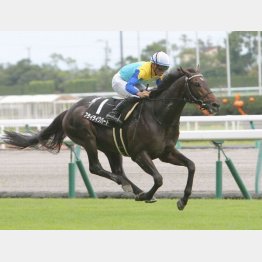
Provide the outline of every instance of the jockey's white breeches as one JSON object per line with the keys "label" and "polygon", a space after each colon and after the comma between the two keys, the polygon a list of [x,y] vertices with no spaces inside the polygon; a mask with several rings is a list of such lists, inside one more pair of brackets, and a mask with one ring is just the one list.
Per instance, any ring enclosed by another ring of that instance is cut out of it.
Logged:
{"label": "jockey's white breeches", "polygon": [[[126,86],[127,82],[121,78],[120,74],[119,72],[115,74],[112,80],[112,87],[115,92],[119,94],[118,95],[124,98],[133,96],[137,96],[130,93],[126,90]],[[135,86],[140,90],[145,90],[146,87],[144,85],[140,84]]]}

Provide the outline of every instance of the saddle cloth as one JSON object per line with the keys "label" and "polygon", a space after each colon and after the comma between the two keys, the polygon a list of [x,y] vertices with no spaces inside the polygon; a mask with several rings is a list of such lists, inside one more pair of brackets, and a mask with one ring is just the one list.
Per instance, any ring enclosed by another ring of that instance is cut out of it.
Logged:
{"label": "saddle cloth", "polygon": [[[112,98],[101,97],[97,97],[92,100],[87,110],[83,115],[84,118],[96,123],[103,125],[103,126],[112,127],[112,126],[109,121],[105,118],[107,114],[108,113],[112,111],[115,106],[123,100],[122,98],[118,98],[110,97]],[[121,114],[121,120],[123,121],[127,119],[130,116],[138,102],[137,102],[129,108],[124,109]]]}
{"label": "saddle cloth", "polygon": [[[104,126],[111,127],[110,123],[109,121],[105,119],[106,114],[110,112],[116,105],[122,101],[122,99],[99,97],[97,97],[91,101],[89,106],[87,110],[83,115],[84,118]],[[118,152],[124,156],[129,156],[128,152],[125,145],[125,141],[122,128],[115,128],[114,126],[113,131],[113,139]],[[136,102],[128,108],[124,109],[121,114],[121,120],[123,121],[127,120],[134,110],[135,108],[138,104],[138,102]]]}

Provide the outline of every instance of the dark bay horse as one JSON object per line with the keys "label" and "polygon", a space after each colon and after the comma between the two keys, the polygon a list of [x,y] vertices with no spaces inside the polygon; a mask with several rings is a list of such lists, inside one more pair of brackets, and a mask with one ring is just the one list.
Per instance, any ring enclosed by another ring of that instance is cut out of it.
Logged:
{"label": "dark bay horse", "polygon": [[[181,68],[167,74],[158,88],[151,91],[149,98],[142,99],[130,117],[124,123],[121,130],[125,144],[125,148],[132,160],[138,164],[144,171],[153,177],[154,184],[148,192],[144,192],[127,178],[123,169],[122,162],[122,156],[119,152],[113,138],[113,128],[103,126],[99,124],[83,118],[83,115],[87,110],[94,97],[87,97],[82,99],[67,110],[58,115],[48,127],[36,134],[30,135],[24,135],[14,132],[7,132],[4,138],[4,142],[21,148],[32,147],[42,147],[48,150],[58,153],[65,137],[67,136],[74,142],[80,145],[86,150],[89,161],[89,169],[91,173],[107,178],[122,186],[125,191],[134,192],[136,200],[149,202],[154,199],[154,195],[163,182],[163,178],[157,169],[152,160],[159,158],[161,161],[175,165],[187,167],[188,173],[188,177],[183,197],[177,201],[177,206],[179,210],[183,210],[187,203],[192,190],[193,180],[195,169],[195,163],[176,150],[175,146],[179,136],[179,122],[182,111],[187,102],[197,104],[201,109],[205,109],[211,114],[217,113],[219,109],[219,105],[215,96],[210,90],[205,79],[198,69],[186,69]],[[111,172],[104,170],[98,158],[98,150],[104,152],[108,159],[111,167]]]}

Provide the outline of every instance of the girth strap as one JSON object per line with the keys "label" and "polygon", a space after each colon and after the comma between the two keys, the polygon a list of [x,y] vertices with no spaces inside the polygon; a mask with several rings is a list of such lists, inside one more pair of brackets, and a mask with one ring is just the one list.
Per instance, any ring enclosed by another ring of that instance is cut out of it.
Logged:
{"label": "girth strap", "polygon": [[[113,138],[117,149],[120,154],[124,156],[129,156],[129,155],[126,148],[123,136],[123,129],[121,128],[113,128]],[[124,119],[124,121],[126,121],[132,113],[136,107],[139,103],[140,102],[136,102],[126,115]]]}
{"label": "girth strap", "polygon": [[128,152],[127,152],[123,138],[123,135],[122,128],[113,128],[113,136],[115,144],[117,149],[120,154],[125,156],[129,156]]}

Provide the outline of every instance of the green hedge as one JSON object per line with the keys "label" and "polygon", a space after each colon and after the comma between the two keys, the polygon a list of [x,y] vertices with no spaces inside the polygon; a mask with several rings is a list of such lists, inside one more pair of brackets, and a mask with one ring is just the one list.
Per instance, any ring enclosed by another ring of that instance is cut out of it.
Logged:
{"label": "green hedge", "polygon": [[[231,83],[232,87],[247,87],[258,86],[258,78],[251,76],[241,76],[231,75]],[[225,77],[219,76],[205,76],[207,80],[208,84],[209,87],[212,88],[227,87],[227,79],[225,75]]]}
{"label": "green hedge", "polygon": [[24,89],[24,93],[27,94],[50,94],[55,93],[55,84],[53,80],[48,80],[46,81],[31,81],[28,86],[27,85]]}
{"label": "green hedge", "polygon": [[96,92],[96,80],[94,79],[77,79],[75,80],[68,81],[64,84],[63,84],[62,88],[65,94],[66,93],[81,93]]}
{"label": "green hedge", "polygon": [[20,95],[24,94],[24,86],[0,86],[0,96],[11,95]]}

